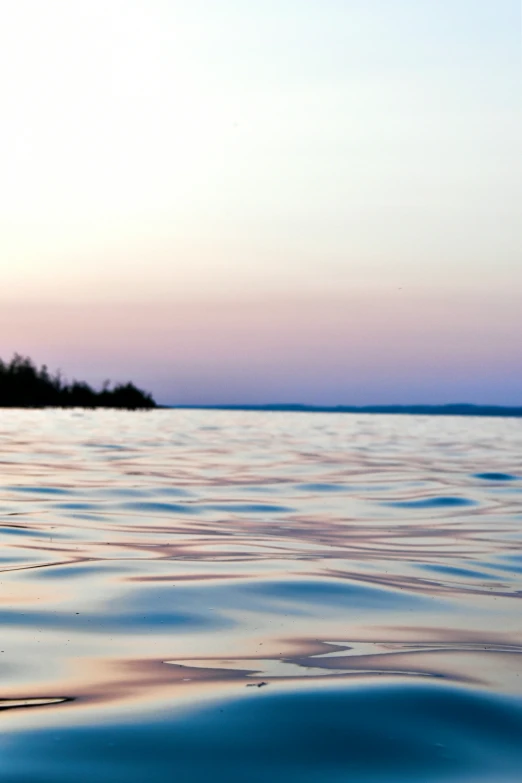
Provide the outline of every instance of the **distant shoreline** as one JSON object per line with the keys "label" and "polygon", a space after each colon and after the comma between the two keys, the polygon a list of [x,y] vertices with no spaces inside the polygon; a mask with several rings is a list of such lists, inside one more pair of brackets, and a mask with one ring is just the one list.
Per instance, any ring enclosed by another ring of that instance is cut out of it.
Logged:
{"label": "distant shoreline", "polygon": [[194,410],[232,412],[314,413],[346,414],[424,416],[443,417],[522,418],[522,407],[492,406],[483,406],[468,404],[463,404],[432,406],[415,405],[411,406],[312,406],[294,404],[242,405],[167,405],[157,404],[153,406],[143,405],[119,405],[109,404],[99,405],[71,404],[67,405],[43,404],[14,404],[4,405],[0,404],[0,410],[56,410],[73,409],[92,410],[97,409],[156,410]]}
{"label": "distant shoreline", "polygon": [[522,407],[482,405],[459,403],[457,404],[433,405],[385,405],[363,406],[319,406],[296,404],[237,405],[157,405],[159,409],[236,411],[267,412],[335,413],[362,414],[447,416],[462,416],[514,418],[522,418]]}

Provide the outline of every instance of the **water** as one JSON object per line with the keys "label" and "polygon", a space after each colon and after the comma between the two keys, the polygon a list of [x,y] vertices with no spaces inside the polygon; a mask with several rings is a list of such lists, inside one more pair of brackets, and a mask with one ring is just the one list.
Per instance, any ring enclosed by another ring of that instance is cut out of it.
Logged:
{"label": "water", "polygon": [[144,412],[0,411],[0,724],[0,777],[3,783],[165,782],[188,783],[457,783],[516,783],[522,766],[522,423],[510,420],[191,411]]}

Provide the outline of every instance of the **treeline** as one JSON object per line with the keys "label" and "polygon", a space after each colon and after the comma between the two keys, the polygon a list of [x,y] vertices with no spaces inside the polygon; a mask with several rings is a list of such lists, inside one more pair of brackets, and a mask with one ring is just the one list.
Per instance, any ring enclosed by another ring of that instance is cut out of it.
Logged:
{"label": "treeline", "polygon": [[155,408],[156,404],[151,395],[141,390],[131,383],[117,384],[112,389],[108,383],[99,391],[94,390],[90,385],[82,381],[65,382],[59,372],[52,375],[44,364],[40,369],[28,358],[15,354],[8,364],[0,359],[0,407],[73,407],[94,408],[103,407],[129,409],[133,410]]}

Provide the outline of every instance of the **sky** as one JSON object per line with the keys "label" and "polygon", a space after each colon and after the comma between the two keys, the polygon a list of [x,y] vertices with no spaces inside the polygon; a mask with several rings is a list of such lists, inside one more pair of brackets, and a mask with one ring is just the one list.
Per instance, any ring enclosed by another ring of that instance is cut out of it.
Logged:
{"label": "sky", "polygon": [[522,192],[520,76],[521,8],[519,0],[442,0],[438,3],[398,0],[16,0],[0,10],[0,172],[0,355],[6,360],[15,350],[93,383],[131,378],[165,404],[301,402],[311,404],[435,403],[460,402],[522,404],[522,240],[520,226]]}

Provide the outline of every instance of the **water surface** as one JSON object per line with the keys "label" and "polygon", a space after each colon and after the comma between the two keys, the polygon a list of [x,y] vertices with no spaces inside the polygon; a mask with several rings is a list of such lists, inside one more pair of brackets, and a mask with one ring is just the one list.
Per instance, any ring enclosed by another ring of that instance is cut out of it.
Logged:
{"label": "water surface", "polygon": [[522,423],[516,420],[257,412],[167,411],[6,411],[0,411],[0,724],[0,777],[6,783],[162,782],[193,783],[345,783],[454,782],[515,783],[522,767]]}

